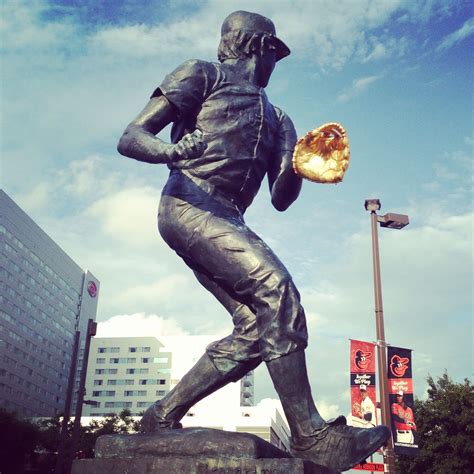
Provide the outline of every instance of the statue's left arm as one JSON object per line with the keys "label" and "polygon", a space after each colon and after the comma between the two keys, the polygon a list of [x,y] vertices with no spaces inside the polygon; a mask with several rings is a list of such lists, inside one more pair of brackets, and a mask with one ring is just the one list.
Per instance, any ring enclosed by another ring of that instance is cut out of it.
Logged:
{"label": "statue's left arm", "polygon": [[279,121],[279,127],[277,140],[274,150],[274,156],[272,156],[268,171],[268,177],[271,195],[271,201],[274,207],[279,211],[284,211],[296,200],[300,192],[302,184],[302,179],[294,172],[292,162],[293,151],[297,140],[296,132],[293,124],[290,118],[283,112],[275,107]]}

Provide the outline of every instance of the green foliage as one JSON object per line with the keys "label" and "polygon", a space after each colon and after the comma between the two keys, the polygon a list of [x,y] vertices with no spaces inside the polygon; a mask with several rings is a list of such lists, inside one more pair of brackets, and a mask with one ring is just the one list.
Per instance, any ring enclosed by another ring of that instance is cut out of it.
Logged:
{"label": "green foliage", "polygon": [[[41,420],[37,424],[21,419],[15,414],[0,408],[0,474],[19,474],[25,472],[53,472],[59,447],[61,420],[57,417]],[[99,436],[107,434],[123,434],[139,432],[139,421],[134,421],[129,410],[123,410],[120,414],[108,416],[99,420],[93,420],[89,426],[81,426],[77,446],[71,447],[71,439],[73,423],[69,421],[68,428],[68,437],[65,447],[66,452],[73,456],[93,458],[95,442]]]}
{"label": "green foliage", "polygon": [[19,418],[14,414],[0,408],[0,472],[3,474],[15,474],[23,472],[33,456],[35,448],[39,442],[40,434],[38,427],[34,424]]}
{"label": "green foliage", "polygon": [[417,443],[420,449],[416,457],[399,456],[397,462],[397,471],[401,473],[421,473],[425,474],[434,473],[438,474],[451,473],[461,474],[474,472],[474,388],[467,378],[463,383],[454,383],[445,372],[436,382],[430,375],[427,379],[428,385],[428,399],[424,401],[415,400],[414,412],[417,428]]}
{"label": "green foliage", "polygon": [[125,409],[118,415],[110,415],[101,420],[93,420],[90,425],[82,427],[81,435],[79,445],[79,450],[84,451],[85,457],[89,458],[93,457],[93,451],[97,437],[108,434],[124,434],[138,432],[139,430],[138,421],[134,421],[129,410]]}

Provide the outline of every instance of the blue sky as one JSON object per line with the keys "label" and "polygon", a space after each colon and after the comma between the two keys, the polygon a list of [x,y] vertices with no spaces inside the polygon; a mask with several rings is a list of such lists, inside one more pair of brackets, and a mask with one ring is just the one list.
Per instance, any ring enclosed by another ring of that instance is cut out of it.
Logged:
{"label": "blue sky", "polygon": [[[278,35],[290,46],[292,54],[278,64],[267,91],[270,100],[291,115],[300,136],[325,122],[338,121],[347,128],[352,150],[351,163],[343,183],[336,186],[305,183],[299,200],[283,215],[271,209],[266,184],[247,215],[247,223],[268,242],[293,274],[307,312],[310,337],[308,364],[315,398],[327,414],[349,412],[348,338],[375,340],[369,216],[362,207],[366,198],[376,197],[382,200],[382,210],[409,214],[411,223],[404,231],[380,230],[383,291],[387,342],[414,349],[415,391],[424,396],[426,375],[441,375],[445,368],[456,381],[472,375],[472,53],[474,26],[470,2],[461,0],[262,1],[55,1],[2,1],[1,173],[3,189],[83,267],[91,270],[101,282],[98,322],[113,319],[107,326],[114,334],[149,333],[225,334],[231,330],[230,319],[157,235],[155,218],[159,195],[166,178],[166,169],[121,158],[114,149],[121,133],[165,75],[187,58],[215,61],[221,21],[236,8],[259,12],[275,20]],[[275,396],[267,375],[258,369],[257,398]]]}

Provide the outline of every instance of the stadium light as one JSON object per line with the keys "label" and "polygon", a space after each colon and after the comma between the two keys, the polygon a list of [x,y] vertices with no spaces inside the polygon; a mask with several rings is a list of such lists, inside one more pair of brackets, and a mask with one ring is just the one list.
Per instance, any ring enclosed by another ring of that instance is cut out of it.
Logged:
{"label": "stadium light", "polygon": [[[372,245],[374,284],[377,349],[377,355],[379,371],[379,391],[382,419],[382,423],[391,429],[389,402],[387,390],[387,369],[386,348],[384,324],[380,267],[379,247],[378,236],[378,223],[383,227],[394,229],[401,229],[410,223],[407,215],[388,213],[382,216],[377,215],[377,211],[381,210],[381,204],[379,199],[366,199],[364,205],[366,210],[371,212]],[[395,468],[393,444],[392,437],[388,442],[387,448],[384,451],[384,456],[385,472],[390,473],[395,473]]]}

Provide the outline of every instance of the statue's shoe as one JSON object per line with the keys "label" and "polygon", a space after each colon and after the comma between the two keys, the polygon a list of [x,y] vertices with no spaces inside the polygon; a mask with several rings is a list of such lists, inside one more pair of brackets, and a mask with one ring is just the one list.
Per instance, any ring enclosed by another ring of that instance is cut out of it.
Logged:
{"label": "statue's shoe", "polygon": [[335,471],[345,471],[362,462],[387,442],[391,434],[389,429],[382,425],[372,428],[357,428],[346,425],[346,418],[341,416],[333,421],[327,422],[323,428],[314,432],[310,437],[296,438],[291,440],[291,454],[295,457],[304,459],[329,468]]}
{"label": "statue's shoe", "polygon": [[140,421],[141,431],[147,433],[157,432],[162,430],[177,429],[182,428],[182,424],[176,421],[170,419],[166,419],[164,414],[160,408],[159,404],[154,403],[146,410],[143,416]]}

